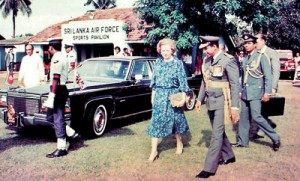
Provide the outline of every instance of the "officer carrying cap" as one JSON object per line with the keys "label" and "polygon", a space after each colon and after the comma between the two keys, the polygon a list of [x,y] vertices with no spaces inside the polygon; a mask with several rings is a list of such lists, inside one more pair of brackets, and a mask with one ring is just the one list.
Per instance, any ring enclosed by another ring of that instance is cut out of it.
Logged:
{"label": "officer carrying cap", "polygon": [[257,39],[258,38],[250,34],[244,34],[242,35],[243,43],[248,42],[256,42]]}
{"label": "officer carrying cap", "polygon": [[218,42],[219,41],[219,37],[213,36],[199,36],[200,41],[201,43],[199,47],[199,49],[205,48],[206,47],[212,43],[214,42]]}

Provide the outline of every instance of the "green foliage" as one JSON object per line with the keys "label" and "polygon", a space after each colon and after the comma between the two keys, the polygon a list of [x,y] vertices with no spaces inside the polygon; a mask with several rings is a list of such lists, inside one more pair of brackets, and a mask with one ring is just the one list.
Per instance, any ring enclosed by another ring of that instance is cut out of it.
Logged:
{"label": "green foliage", "polygon": [[125,23],[122,28],[124,31],[128,32],[130,28],[130,25],[127,23]]}
{"label": "green foliage", "polygon": [[300,46],[300,41],[299,43],[300,37],[300,5],[299,0],[293,0],[293,1],[281,3],[280,6],[280,10],[277,16],[279,16],[280,19],[278,23],[274,26],[269,28],[269,34],[270,36],[269,41],[271,45],[277,48],[284,49],[290,49],[294,51],[295,52],[299,52]]}
{"label": "green foliage", "polygon": [[30,14],[31,16],[32,11],[30,7],[31,3],[31,0],[0,0],[0,9],[2,10],[2,14],[5,19],[12,11],[13,30],[13,39],[15,36],[15,19],[18,14],[19,9],[23,14],[27,14],[29,18]]}
{"label": "green foliage", "polygon": [[87,0],[87,2],[83,5],[85,6],[93,4],[91,5],[93,5],[95,9],[108,9],[115,8],[116,6],[116,0]]}
{"label": "green foliage", "polygon": [[[184,48],[191,47],[196,43],[198,43],[198,35],[231,35],[235,40],[237,44],[243,30],[246,29],[253,33],[261,32],[266,34],[277,27],[278,23],[283,23],[279,12],[283,9],[276,3],[280,1],[266,0],[199,0],[138,0],[135,5],[135,10],[140,16],[140,18],[144,20],[153,27],[148,33],[146,41],[151,44],[156,44],[161,38],[168,37],[176,40],[178,48]],[[298,28],[296,25],[294,28],[299,35],[299,19],[298,21]],[[294,7],[295,14],[299,13],[299,7]],[[277,32],[279,40],[280,36],[283,32]],[[295,15],[294,22],[300,17]],[[280,31],[284,31],[284,26],[282,26]],[[294,0],[296,5],[298,0]],[[298,45],[299,43],[299,37],[298,38]],[[285,3],[287,0],[283,0]]]}
{"label": "green foliage", "polygon": [[10,14],[11,11],[15,17],[16,15],[17,17],[19,9],[21,11],[23,15],[26,14],[29,16],[30,16],[32,11],[30,7],[31,3],[31,1],[29,0],[0,0],[0,8],[2,9],[2,13],[3,17],[8,17],[6,16]]}

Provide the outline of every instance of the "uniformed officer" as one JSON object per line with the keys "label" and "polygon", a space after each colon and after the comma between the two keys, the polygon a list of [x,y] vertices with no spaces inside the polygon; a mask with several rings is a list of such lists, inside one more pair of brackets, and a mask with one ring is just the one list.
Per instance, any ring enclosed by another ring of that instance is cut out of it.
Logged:
{"label": "uniformed officer", "polygon": [[57,139],[57,149],[51,153],[45,156],[49,158],[59,157],[67,155],[66,127],[66,124],[64,118],[64,112],[65,106],[68,96],[68,91],[66,85],[68,75],[68,71],[69,65],[62,53],[61,54],[62,39],[56,38],[49,40],[49,47],[48,52],[53,56],[51,60],[50,74],[50,80],[52,81],[52,85],[50,87],[50,92],[48,98],[44,104],[44,106],[49,108],[47,114],[47,120],[53,123]]}
{"label": "uniformed officer", "polygon": [[261,114],[262,101],[265,102],[269,101],[272,90],[272,72],[270,63],[265,55],[260,53],[256,49],[256,38],[250,34],[244,34],[242,38],[244,39],[244,48],[248,53],[248,57],[243,60],[242,71],[242,91],[241,100],[242,98],[240,118],[238,132],[238,142],[232,146],[237,147],[248,147],[249,143],[249,138],[250,120],[252,119],[265,134],[272,140],[273,144],[273,150],[278,152],[280,145],[280,140],[278,135],[274,129],[270,126],[266,120]]}
{"label": "uniformed officer", "polygon": [[[257,37],[256,46],[257,49],[260,53],[265,55],[270,62],[271,66],[272,74],[272,95],[276,95],[278,88],[278,84],[280,76],[280,61],[278,53],[273,49],[267,46],[266,43],[267,38],[266,37],[264,34],[258,34],[254,37]],[[254,132],[252,137],[253,139],[262,137],[260,132],[257,125],[253,122],[251,125],[254,131],[252,132]],[[264,117],[268,122],[271,126],[272,128],[276,128],[277,125],[270,119],[269,119],[267,115],[263,115]],[[250,130],[250,136],[251,134],[251,128]]]}
{"label": "uniformed officer", "polygon": [[69,42],[68,42],[66,43],[65,43],[66,59],[69,64],[69,70],[68,70],[69,72],[75,68],[75,65],[77,57],[75,52],[73,50],[74,44],[73,44]]}
{"label": "uniformed officer", "polygon": [[203,170],[195,178],[206,178],[215,175],[219,164],[226,164],[235,162],[235,156],[225,132],[225,121],[237,121],[239,118],[239,94],[240,90],[239,77],[239,68],[233,56],[226,54],[219,49],[219,43],[218,45],[219,38],[211,36],[200,36],[201,43],[200,48],[204,48],[207,55],[207,57],[204,61],[202,66],[203,78],[196,104],[196,109],[199,113],[202,102],[203,103],[206,97],[206,105],[208,110],[208,114],[212,127],[212,135]]}

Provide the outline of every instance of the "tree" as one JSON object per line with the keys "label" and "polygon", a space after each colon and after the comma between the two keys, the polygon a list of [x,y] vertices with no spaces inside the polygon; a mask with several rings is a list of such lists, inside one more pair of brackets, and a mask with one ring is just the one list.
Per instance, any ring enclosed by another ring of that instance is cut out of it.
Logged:
{"label": "tree", "polygon": [[87,2],[83,5],[85,6],[90,5],[92,4],[95,8],[96,9],[108,9],[116,7],[116,1],[114,0],[87,0]]}
{"label": "tree", "polygon": [[[274,16],[278,11],[278,5],[276,1],[270,0],[201,0],[138,0],[135,5],[136,6],[135,11],[139,14],[141,19],[152,25],[152,29],[148,33],[146,41],[151,44],[155,44],[160,38],[168,37],[176,40],[178,48],[186,48],[191,47],[197,43],[198,43],[198,35],[222,35],[227,34],[232,36],[236,34],[235,39],[238,40],[238,25],[241,21],[251,25],[252,31],[267,31],[269,26],[276,24],[280,18]],[[230,19],[239,19],[239,21],[230,21]]]}
{"label": "tree", "polygon": [[13,38],[15,38],[15,34],[16,26],[15,21],[16,17],[18,14],[19,10],[24,14],[22,15],[28,14],[26,15],[30,16],[32,11],[31,12],[30,4],[31,6],[31,1],[29,0],[0,0],[0,7],[2,10],[3,17],[5,18],[12,12],[13,30]]}
{"label": "tree", "polygon": [[269,41],[271,45],[277,48],[284,49],[290,49],[294,51],[294,52],[298,51],[299,53],[300,45],[300,13],[300,5],[299,0],[292,0],[294,1],[286,2],[282,2],[280,5],[280,10],[278,14],[280,18],[279,22],[275,26],[271,27],[269,33],[270,37]]}

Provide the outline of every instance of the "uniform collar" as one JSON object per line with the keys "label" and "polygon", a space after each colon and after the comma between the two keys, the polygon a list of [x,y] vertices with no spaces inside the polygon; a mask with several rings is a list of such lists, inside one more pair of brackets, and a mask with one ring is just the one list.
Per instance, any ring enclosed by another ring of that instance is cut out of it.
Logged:
{"label": "uniform collar", "polygon": [[212,65],[216,64],[218,61],[218,59],[217,59],[222,52],[220,49],[212,58],[213,58],[213,62],[210,64]]}
{"label": "uniform collar", "polygon": [[220,50],[219,49],[218,53],[216,53],[213,57],[214,60],[218,59],[216,58],[223,52]]}

